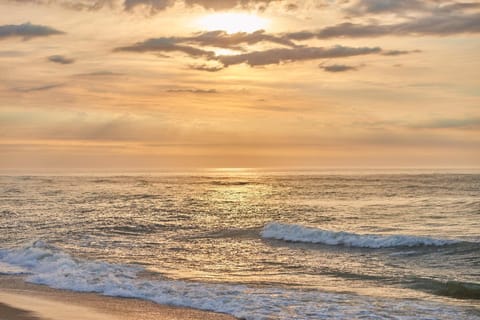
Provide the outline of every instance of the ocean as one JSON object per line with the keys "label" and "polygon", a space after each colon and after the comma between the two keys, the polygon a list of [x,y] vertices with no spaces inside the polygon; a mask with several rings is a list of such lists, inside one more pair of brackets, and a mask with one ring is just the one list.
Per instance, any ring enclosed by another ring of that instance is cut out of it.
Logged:
{"label": "ocean", "polygon": [[480,173],[471,172],[410,170],[386,171],[290,171],[276,172],[253,170],[222,171],[207,170],[195,172],[115,175],[84,174],[78,175],[0,176],[0,275],[22,275],[26,281],[51,287],[113,296],[140,298],[160,303],[226,313],[242,319],[480,319]]}

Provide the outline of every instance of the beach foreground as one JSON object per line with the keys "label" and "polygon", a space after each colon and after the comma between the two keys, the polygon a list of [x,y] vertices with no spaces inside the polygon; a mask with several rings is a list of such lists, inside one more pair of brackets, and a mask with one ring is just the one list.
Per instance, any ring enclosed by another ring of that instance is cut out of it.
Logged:
{"label": "beach foreground", "polygon": [[107,297],[91,293],[80,293],[53,289],[43,286],[26,283],[19,276],[0,276],[0,314],[2,320],[62,320],[66,319],[75,320],[151,320],[155,319],[162,320],[193,320],[197,319],[230,320],[235,318],[227,315],[184,308],[160,305],[151,302],[134,299]]}

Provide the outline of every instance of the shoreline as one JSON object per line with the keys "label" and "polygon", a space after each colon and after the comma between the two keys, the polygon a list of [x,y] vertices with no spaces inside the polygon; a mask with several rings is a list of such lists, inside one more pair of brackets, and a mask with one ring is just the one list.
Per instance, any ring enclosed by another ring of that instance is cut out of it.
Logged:
{"label": "shoreline", "polygon": [[206,319],[213,320],[233,320],[237,318],[229,315],[194,309],[157,304],[153,302],[138,299],[104,296],[94,293],[84,293],[65,290],[53,289],[46,286],[27,283],[19,276],[0,275],[0,314],[7,317],[6,320],[62,320],[66,319],[75,320],[202,320]]}

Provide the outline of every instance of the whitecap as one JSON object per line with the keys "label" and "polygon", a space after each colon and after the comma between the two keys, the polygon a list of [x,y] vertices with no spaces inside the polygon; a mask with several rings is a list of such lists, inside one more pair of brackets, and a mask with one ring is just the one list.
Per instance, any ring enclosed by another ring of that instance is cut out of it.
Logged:
{"label": "whitecap", "polygon": [[327,230],[313,227],[309,227],[295,224],[287,224],[272,222],[265,225],[261,233],[263,238],[289,241],[294,242],[299,242],[332,245],[340,245],[352,247],[373,248],[402,247],[429,246],[441,246],[459,243],[459,240],[439,239],[427,237],[423,237],[408,235],[390,235],[368,234],[358,234],[350,232]]}

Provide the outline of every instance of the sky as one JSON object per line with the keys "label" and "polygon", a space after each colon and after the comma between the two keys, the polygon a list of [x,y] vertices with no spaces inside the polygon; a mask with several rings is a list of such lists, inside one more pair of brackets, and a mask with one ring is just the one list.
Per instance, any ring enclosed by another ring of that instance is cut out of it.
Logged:
{"label": "sky", "polygon": [[480,167],[480,0],[317,0],[313,1],[275,0],[0,0],[0,170],[87,169],[137,169],[277,167],[313,168],[336,167],[380,168],[391,167]]}

